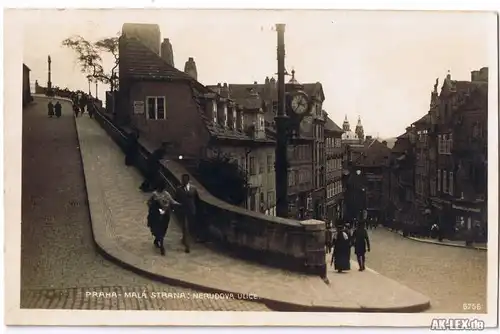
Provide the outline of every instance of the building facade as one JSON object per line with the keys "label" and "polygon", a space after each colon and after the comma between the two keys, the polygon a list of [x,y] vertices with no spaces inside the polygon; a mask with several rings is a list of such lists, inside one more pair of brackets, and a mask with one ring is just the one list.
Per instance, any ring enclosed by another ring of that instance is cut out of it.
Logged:
{"label": "building facade", "polygon": [[488,68],[483,68],[478,71],[472,71],[470,81],[462,81],[452,80],[451,73],[447,75],[439,92],[437,79],[431,94],[430,109],[428,113],[408,127],[406,133],[398,138],[392,152],[392,166],[390,204],[395,207],[395,220],[408,225],[429,229],[432,224],[437,223],[447,238],[466,239],[473,235],[475,240],[486,241],[487,231],[487,136]]}
{"label": "building facade", "polygon": [[23,107],[27,104],[32,101],[31,91],[30,80],[30,71],[31,71],[27,65],[23,64],[23,82],[22,91],[23,103]]}
{"label": "building facade", "polygon": [[[324,127],[325,119],[323,115],[322,105],[325,98],[321,83],[300,83],[296,80],[294,71],[292,71],[292,77],[285,87],[287,94],[296,91],[304,91],[309,99],[309,112],[302,120],[295,133],[289,137],[288,154],[289,165],[288,176],[288,193],[289,217],[299,219],[307,219],[315,217],[322,220],[326,211],[325,200],[326,171],[325,160],[325,142]],[[236,101],[244,101],[259,98],[263,116],[258,120],[258,124],[263,124],[269,137],[275,139],[276,133],[275,118],[277,114],[277,83],[275,79],[266,77],[263,83],[254,82],[253,84],[233,84],[221,83],[209,86],[212,89],[227,90],[232,98]]]}
{"label": "building facade", "polygon": [[326,120],[325,127],[326,153],[326,221],[335,226],[343,217],[343,211],[344,205],[343,200],[343,194],[342,173],[343,167],[342,163],[343,159],[343,152],[341,143],[343,131],[341,128],[326,115],[325,116]]}
{"label": "building facade", "polygon": [[472,71],[470,81],[454,81],[449,73],[444,81],[434,107],[430,112],[431,118],[431,128],[430,132],[434,138],[431,149],[434,153],[434,161],[436,180],[436,195],[429,198],[433,207],[433,218],[437,221],[448,236],[455,235],[459,238],[471,233],[485,240],[487,233],[487,121],[488,81],[488,68],[483,68],[478,71]]}
{"label": "building facade", "polygon": [[[256,97],[239,103],[222,91],[215,91],[197,81],[196,65],[193,58],[189,58],[185,66],[185,73],[172,66],[174,58],[167,54],[172,52],[170,41],[164,40],[161,46],[158,25],[125,24],[119,43],[120,56],[118,106],[114,116],[116,122],[124,128],[136,129],[140,132],[141,140],[146,140],[151,147],[157,147],[163,142],[170,142],[172,146],[171,153],[184,155],[186,161],[213,157],[219,154],[229,157],[246,172],[251,190],[245,204],[250,210],[271,214],[275,213],[275,202],[274,167],[274,140],[270,139],[266,132],[260,100]],[[159,54],[160,50],[164,52],[163,57]]]}

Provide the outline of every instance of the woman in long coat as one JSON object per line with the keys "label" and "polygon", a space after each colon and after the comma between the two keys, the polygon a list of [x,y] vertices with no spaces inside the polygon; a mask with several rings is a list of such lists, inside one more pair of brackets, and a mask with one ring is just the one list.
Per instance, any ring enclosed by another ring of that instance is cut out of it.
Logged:
{"label": "woman in long coat", "polygon": [[365,253],[370,251],[370,244],[368,234],[363,222],[359,222],[357,227],[353,234],[352,238],[353,244],[359,267],[359,271],[365,271]]}
{"label": "woman in long coat", "polygon": [[349,233],[347,227],[343,226],[339,226],[337,234],[334,241],[334,249],[332,254],[331,265],[333,265],[335,270],[336,270],[340,273],[343,271],[350,270],[350,255],[351,241]]}
{"label": "woman in long coat", "polygon": [[160,183],[148,201],[148,225],[154,238],[154,243],[155,247],[160,249],[161,255],[165,255],[164,240],[169,225],[172,206],[175,205],[181,206],[179,202],[175,201],[165,188],[164,184]]}

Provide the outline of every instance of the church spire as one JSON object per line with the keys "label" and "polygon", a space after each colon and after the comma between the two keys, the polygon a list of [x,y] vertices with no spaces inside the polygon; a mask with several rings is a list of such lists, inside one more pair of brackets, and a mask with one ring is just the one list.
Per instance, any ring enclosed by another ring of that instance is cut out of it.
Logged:
{"label": "church spire", "polygon": [[358,116],[358,121],[355,130],[355,132],[357,136],[360,140],[364,140],[364,132],[363,125],[362,125],[360,116]]}
{"label": "church spire", "polygon": [[345,115],[345,118],[343,124],[343,131],[346,132],[350,131],[350,126],[349,122],[347,118],[347,115]]}

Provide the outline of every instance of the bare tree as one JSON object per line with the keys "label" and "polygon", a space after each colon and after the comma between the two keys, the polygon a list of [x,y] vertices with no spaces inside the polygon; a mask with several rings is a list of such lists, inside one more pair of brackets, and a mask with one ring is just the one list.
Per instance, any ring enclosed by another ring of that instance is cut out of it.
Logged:
{"label": "bare tree", "polygon": [[[119,37],[110,37],[101,39],[95,42],[90,42],[81,36],[77,35],[67,38],[62,41],[62,45],[71,49],[77,54],[77,61],[80,66],[82,73],[86,74],[88,78],[92,78],[92,81],[110,85],[112,91],[118,87],[118,78],[116,71],[119,65],[119,58],[118,45]],[[101,55],[103,52],[111,54],[114,58],[114,65],[109,72],[104,69]]]}

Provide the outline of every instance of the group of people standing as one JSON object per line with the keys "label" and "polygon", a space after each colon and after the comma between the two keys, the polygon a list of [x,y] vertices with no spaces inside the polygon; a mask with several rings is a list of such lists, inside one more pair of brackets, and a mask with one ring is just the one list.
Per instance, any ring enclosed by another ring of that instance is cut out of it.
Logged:
{"label": "group of people standing", "polygon": [[48,114],[49,118],[55,117],[60,118],[62,115],[62,106],[60,102],[58,101],[54,104],[51,99],[48,103],[47,108],[48,106]]}
{"label": "group of people standing", "polygon": [[[154,238],[153,242],[154,246],[160,250],[161,255],[165,255],[165,251],[164,240],[169,226],[172,213],[175,212],[181,224],[182,232],[182,237],[181,241],[184,247],[185,253],[190,253],[192,235],[198,243],[207,241],[208,232],[208,227],[197,218],[199,197],[197,189],[191,182],[188,174],[182,175],[180,185],[176,187],[174,195],[170,194],[166,188],[165,180],[160,175],[161,165],[161,161],[164,157],[170,145],[164,142],[160,147],[150,154],[146,164],[145,175],[145,179],[140,186],[141,191],[152,194],[147,202],[148,209],[147,224]],[[139,153],[139,132],[135,131],[128,135],[125,150],[125,165],[132,166],[136,164]]]}
{"label": "group of people standing", "polygon": [[326,240],[326,253],[332,253],[330,264],[340,273],[350,270],[351,247],[354,247],[354,252],[355,252],[360,272],[365,270],[366,252],[370,252],[370,242],[364,221],[359,221],[356,225],[355,229],[352,232],[350,224],[347,223],[339,224],[335,233],[331,227],[327,229]]}

